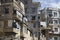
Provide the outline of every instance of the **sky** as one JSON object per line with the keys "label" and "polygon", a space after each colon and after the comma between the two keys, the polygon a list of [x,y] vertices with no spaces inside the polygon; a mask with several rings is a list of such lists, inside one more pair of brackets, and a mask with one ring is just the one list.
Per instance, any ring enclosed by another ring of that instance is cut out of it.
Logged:
{"label": "sky", "polygon": [[34,0],[32,1],[40,2],[41,3],[41,7],[44,8],[45,7],[49,7],[60,8],[60,0]]}

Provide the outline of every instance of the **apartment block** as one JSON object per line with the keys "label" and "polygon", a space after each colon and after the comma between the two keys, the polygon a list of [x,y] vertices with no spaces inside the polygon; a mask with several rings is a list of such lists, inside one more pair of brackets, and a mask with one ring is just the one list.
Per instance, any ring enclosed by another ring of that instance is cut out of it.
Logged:
{"label": "apartment block", "polygon": [[25,14],[24,10],[25,12],[24,7],[23,1],[19,0],[0,0],[0,40],[23,40],[25,37],[26,32],[25,32],[27,29],[27,17],[26,19]]}
{"label": "apartment block", "polygon": [[[46,25],[46,27],[42,25],[42,30],[43,30],[43,28],[45,28],[44,31],[42,32],[43,35],[45,35],[46,40],[60,40],[60,9],[57,8],[48,7],[41,10],[40,10],[41,13],[41,20],[42,22],[45,22]],[[43,33],[44,32],[44,33]]]}
{"label": "apartment block", "polygon": [[[31,29],[33,29],[32,31],[33,31],[33,40],[39,40],[40,36],[39,35],[40,35],[40,31],[38,29],[40,28],[40,20],[39,19],[40,19],[39,8],[40,8],[40,2],[33,2],[32,0],[25,0],[24,4],[25,3],[25,12],[26,13],[25,16],[28,19],[28,27],[30,27]],[[39,34],[39,35],[38,35]]]}

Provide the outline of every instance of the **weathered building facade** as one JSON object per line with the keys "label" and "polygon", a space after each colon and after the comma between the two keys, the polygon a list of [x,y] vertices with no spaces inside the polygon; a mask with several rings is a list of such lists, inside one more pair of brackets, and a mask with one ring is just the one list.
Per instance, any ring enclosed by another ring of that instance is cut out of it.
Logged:
{"label": "weathered building facade", "polygon": [[[39,22],[40,16],[41,15],[37,13],[40,12],[38,10],[40,7],[40,2],[32,2],[32,0],[25,0],[24,4],[25,2],[25,12],[26,14],[25,15],[28,20],[28,27],[29,27],[34,30],[32,30],[33,32],[33,40],[39,40],[40,36],[37,34],[41,34],[39,32],[41,31],[38,30],[40,26],[40,20]],[[38,17],[38,15],[39,15],[39,16]]]}
{"label": "weathered building facade", "polygon": [[25,14],[24,9],[24,5],[22,1],[18,0],[0,0],[0,40],[23,40],[26,32],[23,31],[27,30],[27,22],[26,24],[27,20],[24,16]]}
{"label": "weathered building facade", "polygon": [[[60,10],[56,8],[52,8],[52,7],[45,8],[41,10],[41,21],[46,23],[46,29],[44,29],[44,31],[43,31],[44,33],[43,34],[45,35],[46,40],[60,40]],[[45,15],[43,16],[43,15]],[[43,27],[44,27],[44,26]],[[44,31],[45,31],[45,32]],[[44,33],[45,33],[45,34]]]}

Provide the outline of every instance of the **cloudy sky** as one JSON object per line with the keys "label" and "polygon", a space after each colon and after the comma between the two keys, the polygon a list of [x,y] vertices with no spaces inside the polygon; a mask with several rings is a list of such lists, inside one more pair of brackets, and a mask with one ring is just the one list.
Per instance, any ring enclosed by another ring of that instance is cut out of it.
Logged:
{"label": "cloudy sky", "polygon": [[33,1],[41,2],[41,6],[42,8],[47,7],[51,7],[60,8],[60,0],[35,0]]}

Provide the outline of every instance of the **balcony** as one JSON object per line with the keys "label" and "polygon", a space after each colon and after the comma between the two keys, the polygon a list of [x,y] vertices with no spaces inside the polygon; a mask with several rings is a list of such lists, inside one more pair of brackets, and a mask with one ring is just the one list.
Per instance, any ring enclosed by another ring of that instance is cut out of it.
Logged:
{"label": "balcony", "polygon": [[60,32],[49,31],[49,34],[56,35],[58,35],[59,37],[60,33]]}
{"label": "balcony", "polygon": [[5,29],[4,27],[4,32],[11,32],[18,33],[19,31],[19,29],[10,27],[6,27]]}
{"label": "balcony", "polygon": [[15,8],[16,9],[20,10],[20,12],[24,15],[25,15],[24,10],[24,4],[21,2],[17,2],[15,1],[14,0],[13,5]]}
{"label": "balcony", "polygon": [[21,13],[17,11],[15,13],[14,11],[13,18],[14,19],[16,19],[22,21],[22,17],[23,17]]}
{"label": "balcony", "polygon": [[54,24],[49,23],[49,26],[53,26]]}
{"label": "balcony", "polygon": [[22,2],[14,0],[13,1],[9,0],[5,1],[7,2],[3,1],[1,4],[2,6],[6,5],[5,6],[9,5],[15,8],[16,9],[20,10],[20,12],[24,15],[25,15],[24,10],[24,4]]}

